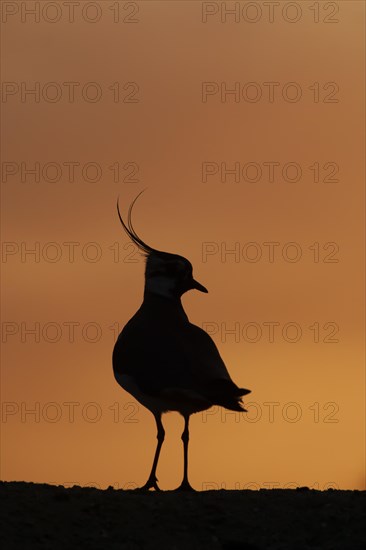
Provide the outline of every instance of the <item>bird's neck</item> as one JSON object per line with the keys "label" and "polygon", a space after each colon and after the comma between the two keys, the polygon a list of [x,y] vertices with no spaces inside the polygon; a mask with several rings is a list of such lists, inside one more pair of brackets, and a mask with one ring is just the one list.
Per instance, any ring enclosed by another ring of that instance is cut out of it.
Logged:
{"label": "bird's neck", "polygon": [[150,278],[146,280],[145,285],[145,294],[152,294],[160,296],[168,299],[178,301],[180,304],[180,296],[177,296],[177,294],[174,281],[166,277],[155,276]]}
{"label": "bird's neck", "polygon": [[184,310],[180,297],[169,296],[165,295],[149,290],[145,288],[144,295],[143,306],[148,306],[150,310],[156,309],[160,311],[166,311],[171,313],[169,314],[177,314],[185,320],[189,320]]}

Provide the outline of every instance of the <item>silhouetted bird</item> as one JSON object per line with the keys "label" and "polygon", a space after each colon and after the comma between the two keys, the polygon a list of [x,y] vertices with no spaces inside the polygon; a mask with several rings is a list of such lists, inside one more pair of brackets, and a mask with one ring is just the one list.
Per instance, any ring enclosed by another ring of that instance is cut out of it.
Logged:
{"label": "silhouetted bird", "polygon": [[209,335],[202,329],[190,323],[181,303],[181,296],[191,288],[207,293],[207,289],[193,278],[191,263],[182,256],[153,249],[140,239],[134,230],[131,219],[132,209],[141,192],[129,207],[127,226],[123,220],[117,203],[118,215],[125,231],[146,257],[145,285],[143,304],[122,330],[115,345],[113,353],[113,366],[115,378],[119,384],[154,415],[157,427],[157,446],[150,475],[142,489],[154,488],[158,490],[156,471],[160,452],[165,434],[161,418],[162,414],[169,411],[178,411],[184,418],[185,423],[182,438],[184,446],[184,474],[182,483],[178,489],[185,490],[192,490],[187,473],[188,462],[189,420],[190,415],[207,409],[214,405],[219,405],[233,411],[245,411],[242,405],[241,396],[248,394],[250,390],[240,388],[232,381],[215,344]]}

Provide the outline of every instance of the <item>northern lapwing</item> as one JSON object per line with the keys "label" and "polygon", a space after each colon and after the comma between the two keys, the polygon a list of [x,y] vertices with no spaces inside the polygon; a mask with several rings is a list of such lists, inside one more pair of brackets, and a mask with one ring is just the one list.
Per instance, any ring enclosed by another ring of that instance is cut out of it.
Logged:
{"label": "northern lapwing", "polygon": [[207,293],[207,289],[193,278],[191,263],[182,256],[157,250],[146,244],[137,234],[132,225],[132,209],[141,192],[129,206],[127,224],[123,221],[117,201],[117,210],[120,221],[130,239],[146,257],[145,285],[142,305],[125,326],[119,335],[113,350],[113,366],[115,378],[119,384],[154,415],[157,427],[157,445],[150,475],[142,489],[151,489],[160,490],[157,483],[156,470],[165,433],[161,418],[163,413],[176,410],[184,417],[184,430],[182,434],[184,453],[184,471],[183,480],[178,490],[193,490],[188,480],[188,457],[189,423],[190,415],[218,405],[234,411],[245,412],[241,398],[251,390],[238,387],[232,380],[213,340],[203,329],[189,322],[181,302],[182,295],[189,290],[194,289]]}

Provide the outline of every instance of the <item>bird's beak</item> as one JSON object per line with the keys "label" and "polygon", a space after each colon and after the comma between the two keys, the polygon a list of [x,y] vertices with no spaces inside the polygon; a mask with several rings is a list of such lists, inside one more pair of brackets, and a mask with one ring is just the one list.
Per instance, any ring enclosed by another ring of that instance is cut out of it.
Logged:
{"label": "bird's beak", "polygon": [[190,288],[193,288],[205,293],[208,293],[208,291],[204,286],[194,279],[192,279],[192,287]]}

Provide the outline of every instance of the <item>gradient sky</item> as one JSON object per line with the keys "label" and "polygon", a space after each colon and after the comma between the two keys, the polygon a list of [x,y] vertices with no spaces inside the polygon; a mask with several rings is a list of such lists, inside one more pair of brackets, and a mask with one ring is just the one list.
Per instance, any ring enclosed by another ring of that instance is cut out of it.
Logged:
{"label": "gradient sky", "polygon": [[[144,484],[150,469],[156,441],[154,417],[115,383],[110,359],[116,335],[142,303],[144,262],[121,230],[114,206],[118,195],[123,213],[140,190],[148,188],[134,209],[135,229],[151,246],[186,256],[193,264],[195,277],[210,290],[207,295],[192,291],[182,299],[190,320],[211,333],[236,384],[253,390],[247,399],[248,416],[216,408],[191,418],[190,481],[198,489],[307,485],[316,488],[364,489],[364,224],[364,1],[278,3],[271,12],[265,2],[187,2],[105,2],[79,2],[73,16],[60,1],[58,11],[51,2],[2,2],[2,339],[2,479],[53,483],[124,487]],[[162,489],[173,488],[182,480],[183,454],[180,436],[184,421],[176,412],[162,417],[167,433],[157,473]],[[236,14],[225,13],[236,4],[241,8]]]}

